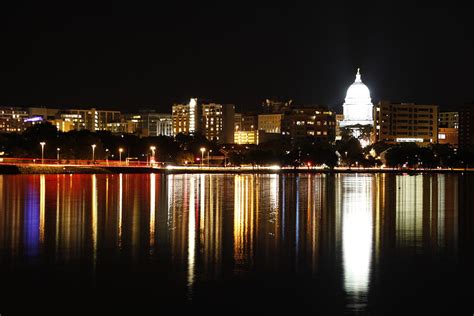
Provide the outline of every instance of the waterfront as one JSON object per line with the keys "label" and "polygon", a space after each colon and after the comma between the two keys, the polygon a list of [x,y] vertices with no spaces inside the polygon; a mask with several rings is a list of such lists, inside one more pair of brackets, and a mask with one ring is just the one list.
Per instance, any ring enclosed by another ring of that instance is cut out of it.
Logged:
{"label": "waterfront", "polygon": [[473,280],[472,263],[473,222],[472,215],[474,176],[448,174],[428,175],[354,174],[247,174],[243,175],[205,174],[133,174],[68,175],[0,175],[0,276],[2,280],[3,312],[16,312],[27,307],[13,302],[20,297],[34,304],[38,311],[54,312],[55,301],[66,303],[71,311],[91,312],[95,308],[120,312],[125,307],[143,309],[205,311],[209,313],[226,311],[295,311],[312,310],[323,313],[368,312],[379,314],[462,310],[472,313],[471,303],[474,296],[470,288]]}

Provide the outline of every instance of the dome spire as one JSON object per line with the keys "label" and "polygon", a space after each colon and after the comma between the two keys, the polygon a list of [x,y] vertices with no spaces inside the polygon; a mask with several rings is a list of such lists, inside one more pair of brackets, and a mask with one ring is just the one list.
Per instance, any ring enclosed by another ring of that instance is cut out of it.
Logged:
{"label": "dome spire", "polygon": [[360,69],[361,68],[357,68],[357,72],[355,82],[362,82],[361,80]]}

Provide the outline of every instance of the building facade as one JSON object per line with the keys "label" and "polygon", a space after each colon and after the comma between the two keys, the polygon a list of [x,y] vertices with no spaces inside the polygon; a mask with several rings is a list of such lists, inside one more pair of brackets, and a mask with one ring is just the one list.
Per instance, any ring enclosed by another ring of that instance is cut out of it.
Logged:
{"label": "building facade", "polygon": [[234,134],[234,143],[237,144],[253,144],[258,145],[259,141],[259,132],[255,130],[253,131],[235,131]]}
{"label": "building facade", "polygon": [[422,105],[411,103],[392,103],[388,101],[380,101],[374,108],[374,136],[376,142],[383,141],[389,143],[414,142],[420,145],[427,145],[433,143],[437,143],[438,139],[438,105]]}
{"label": "building facade", "polygon": [[439,112],[438,119],[438,125],[439,127],[448,128],[459,128],[459,112]]}
{"label": "building facade", "polygon": [[262,115],[258,115],[258,130],[262,130],[266,132],[267,133],[277,134],[281,134],[282,130],[282,124],[283,114],[260,114]]}
{"label": "building facade", "polygon": [[298,139],[299,138],[312,137],[329,141],[334,141],[336,132],[336,121],[334,113],[323,107],[302,107],[300,108],[294,108],[290,111],[285,113],[282,123],[282,134],[290,136],[292,140]]}
{"label": "building facade", "polygon": [[103,130],[107,130],[107,123],[120,122],[121,116],[121,111],[98,110],[94,108],[90,109],[71,109],[63,112],[66,114],[80,115],[83,125],[79,130],[83,129],[88,130],[92,132]]}
{"label": "building facade", "polygon": [[173,135],[175,136],[180,133],[192,135],[201,132],[201,126],[202,104],[195,98],[191,98],[188,104],[176,104],[172,106],[172,121]]}
{"label": "building facade", "polygon": [[474,102],[469,104],[464,104],[459,111],[459,147],[463,149],[473,149],[474,147]]}
{"label": "building facade", "polygon": [[29,116],[28,112],[22,108],[16,107],[0,107],[0,132],[15,133],[21,133],[26,129],[25,121]]}

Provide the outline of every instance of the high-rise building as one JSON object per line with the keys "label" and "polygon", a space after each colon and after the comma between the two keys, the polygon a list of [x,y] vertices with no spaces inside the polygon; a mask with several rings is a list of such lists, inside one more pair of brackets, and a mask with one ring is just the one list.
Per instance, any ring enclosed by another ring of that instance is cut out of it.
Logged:
{"label": "high-rise building", "polygon": [[242,114],[240,113],[235,113],[234,116],[234,131],[238,131],[242,130]]}
{"label": "high-rise building", "polygon": [[474,102],[469,104],[464,104],[459,111],[459,147],[463,149],[474,149]]}
{"label": "high-rise building", "polygon": [[24,131],[26,126],[24,121],[29,116],[27,111],[21,108],[17,107],[0,107],[0,132],[11,132],[20,133]]}
{"label": "high-rise building", "polygon": [[189,134],[195,134],[201,132],[201,123],[202,107],[202,103],[195,98],[191,98],[188,104],[176,104],[172,106],[172,121],[173,134],[176,135],[180,133]]}
{"label": "high-rise building", "polygon": [[438,117],[438,125],[439,127],[448,128],[459,128],[459,112],[454,112],[450,111],[452,112],[439,112]]}
{"label": "high-rise building", "polygon": [[84,125],[78,129],[85,129],[93,132],[101,130],[107,130],[107,124],[114,122],[120,122],[121,112],[119,111],[98,110],[94,108],[89,109],[72,109],[62,112],[68,114],[73,114],[80,115]]}
{"label": "high-rise building", "polygon": [[282,124],[283,114],[262,114],[258,115],[258,130],[262,130],[266,132],[266,133],[279,134],[282,132]]}
{"label": "high-rise building", "polygon": [[458,147],[459,139],[458,141],[459,125],[459,112],[439,112],[438,117],[438,140],[439,144],[450,144]]}
{"label": "high-rise building", "polygon": [[298,139],[299,138],[312,137],[329,141],[334,141],[335,135],[336,122],[334,113],[328,110],[327,108],[319,106],[307,106],[303,107],[293,108],[289,111],[285,113],[282,124],[282,134],[290,136],[292,140]]}
{"label": "high-rise building", "polygon": [[421,145],[427,145],[431,143],[437,143],[438,139],[438,105],[422,105],[411,103],[392,103],[388,101],[380,101],[374,108],[374,123],[375,129],[374,133],[375,141],[383,141],[389,143],[415,142]]}
{"label": "high-rise building", "polygon": [[174,135],[180,133],[191,134],[200,133],[204,135],[208,140],[215,141],[219,143],[232,143],[233,141],[235,105],[231,104],[202,103],[196,99],[192,99],[188,104],[177,104],[173,106],[173,112],[172,116],[173,124],[173,129]]}
{"label": "high-rise building", "polygon": [[136,131],[141,137],[158,136],[173,136],[172,118],[172,114],[161,113],[157,113],[152,110],[146,110],[136,114],[131,114],[126,116],[127,120],[136,123]]}
{"label": "high-rise building", "polygon": [[258,130],[258,115],[249,113],[244,113],[242,114],[241,125],[241,130],[244,131],[253,131]]}

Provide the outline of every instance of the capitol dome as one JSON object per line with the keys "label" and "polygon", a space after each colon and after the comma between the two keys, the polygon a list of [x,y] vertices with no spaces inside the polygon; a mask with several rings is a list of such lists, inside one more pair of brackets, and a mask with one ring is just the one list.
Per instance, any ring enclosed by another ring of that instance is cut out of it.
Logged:
{"label": "capitol dome", "polygon": [[341,126],[362,125],[373,125],[373,105],[371,101],[370,92],[367,86],[362,82],[360,73],[360,69],[358,69],[354,83],[348,88],[344,105],[343,103],[344,113],[344,119],[341,123]]}
{"label": "capitol dome", "polygon": [[351,100],[371,100],[370,96],[370,92],[368,88],[361,80],[360,70],[358,69],[356,76],[355,82],[348,88],[345,100],[347,102]]}

